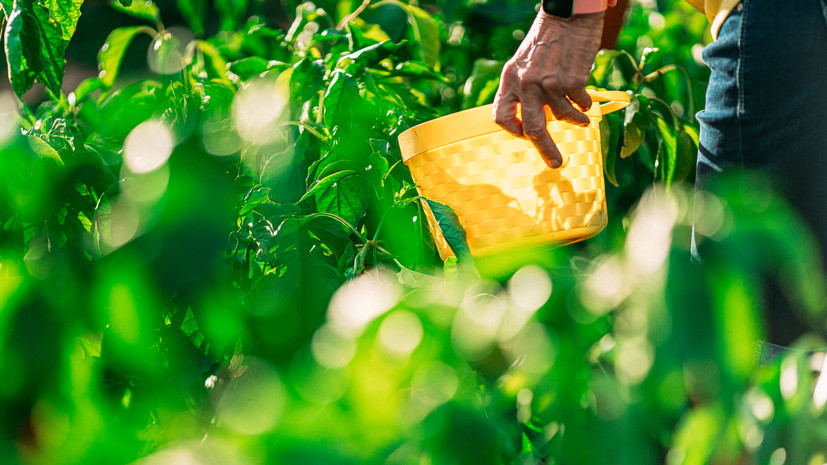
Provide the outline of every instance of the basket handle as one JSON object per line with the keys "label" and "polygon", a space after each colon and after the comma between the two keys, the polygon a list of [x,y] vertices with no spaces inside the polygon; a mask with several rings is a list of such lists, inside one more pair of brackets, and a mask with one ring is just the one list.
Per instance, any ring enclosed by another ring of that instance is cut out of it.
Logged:
{"label": "basket handle", "polygon": [[593,102],[608,102],[600,106],[602,115],[604,115],[624,108],[630,104],[630,97],[628,93],[621,91],[599,91],[591,89],[586,89]]}

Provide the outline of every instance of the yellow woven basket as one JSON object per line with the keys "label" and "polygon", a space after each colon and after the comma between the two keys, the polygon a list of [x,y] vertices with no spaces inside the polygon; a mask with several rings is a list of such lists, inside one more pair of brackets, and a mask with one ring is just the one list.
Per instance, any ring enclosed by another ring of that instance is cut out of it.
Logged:
{"label": "yellow woven basket", "polygon": [[[553,170],[547,167],[531,143],[508,133],[493,122],[491,104],[455,113],[413,127],[398,135],[403,162],[408,166],[421,196],[451,206],[466,232],[468,244],[473,257],[487,256],[513,248],[535,245],[564,245],[594,236],[606,226],[607,220],[599,124],[603,115],[629,105],[630,97],[626,92],[589,91],[594,104],[586,113],[590,119],[589,127],[581,127],[555,120],[548,114],[548,129],[563,156],[563,166]],[[427,204],[423,202],[428,224],[443,260],[454,255]]]}

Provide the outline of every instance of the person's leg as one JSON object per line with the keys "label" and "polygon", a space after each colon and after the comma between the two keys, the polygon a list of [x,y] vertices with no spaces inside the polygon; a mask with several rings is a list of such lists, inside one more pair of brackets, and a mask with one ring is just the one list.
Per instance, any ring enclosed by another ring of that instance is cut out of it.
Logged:
{"label": "person's leg", "polygon": [[[704,191],[723,173],[742,169],[759,170],[772,178],[779,191],[814,230],[822,245],[827,245],[827,90],[827,22],[823,0],[744,0],[724,24],[718,40],[704,50],[704,59],[712,69],[705,110],[697,115],[702,128],[695,189]],[[788,344],[808,328],[791,311],[787,301],[772,278],[764,291],[770,342]],[[796,240],[797,231],[790,231],[790,240]]]}

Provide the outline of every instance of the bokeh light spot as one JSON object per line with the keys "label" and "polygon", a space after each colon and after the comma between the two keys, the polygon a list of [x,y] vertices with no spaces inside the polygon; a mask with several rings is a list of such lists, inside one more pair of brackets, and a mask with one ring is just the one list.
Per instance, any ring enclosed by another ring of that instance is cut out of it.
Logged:
{"label": "bokeh light spot", "polygon": [[782,465],[786,462],[787,456],[786,449],[782,447],[775,450],[773,452],[770,456],[769,461],[769,465]]}
{"label": "bokeh light spot", "polygon": [[18,105],[17,100],[13,93],[8,91],[0,92],[0,143],[4,142],[19,131],[18,118]]}
{"label": "bokeh light spot", "polygon": [[458,378],[454,370],[445,363],[437,361],[431,361],[422,365],[413,376],[412,383],[412,395],[414,400],[418,403],[432,408],[443,404],[453,398],[458,388],[459,383]]}
{"label": "bokeh light spot", "polygon": [[615,255],[607,258],[599,259],[595,264],[592,272],[588,274],[579,295],[582,302],[591,312],[599,315],[607,312],[617,307],[628,295],[630,291],[630,285],[621,259]]}
{"label": "bokeh light spot", "polygon": [[339,288],[331,299],[328,310],[328,320],[336,327],[339,332],[355,335],[361,334],[365,326],[395,306],[398,302],[401,295],[401,288],[395,277],[388,272],[381,270],[375,270],[363,274],[349,281]]}
{"label": "bokeh light spot", "polygon": [[650,190],[643,198],[636,211],[628,232],[626,243],[626,253],[629,267],[638,274],[647,276],[659,270],[665,263],[671,248],[672,234],[679,212],[678,206],[672,197],[659,190]]}
{"label": "bokeh light spot", "polygon": [[174,145],[172,134],[165,124],[156,120],[149,120],[140,124],[131,131],[124,142],[124,161],[129,170],[138,174],[150,172],[159,168],[168,160],[172,152]]}
{"label": "bokeh light spot", "polygon": [[530,265],[522,268],[517,271],[508,282],[509,297],[517,309],[529,312],[535,312],[543,305],[544,305],[551,295],[552,289],[552,282],[547,272],[538,266],[534,265]]}
{"label": "bokeh light spot", "polygon": [[798,388],[799,379],[798,378],[798,370],[796,360],[792,357],[788,357],[782,360],[780,382],[780,390],[782,395],[786,400],[790,400],[795,394]]}
{"label": "bokeh light spot", "polygon": [[774,417],[774,406],[772,401],[768,395],[758,389],[752,388],[747,394],[746,399],[750,406],[754,417],[758,420],[764,422],[768,422]]}
{"label": "bokeh light spot", "polygon": [[531,374],[546,374],[551,369],[557,354],[557,348],[547,327],[537,322],[533,322],[526,325],[514,339],[500,344],[503,350],[513,362],[514,367]]}
{"label": "bokeh light spot", "polygon": [[507,301],[500,291],[493,287],[482,292],[468,296],[461,305],[454,318],[451,328],[451,340],[456,351],[471,360],[478,360],[492,351],[494,341],[508,307]]}
{"label": "bokeh light spot", "polygon": [[731,214],[723,201],[715,195],[702,191],[695,193],[695,219],[693,226],[696,233],[702,236],[720,240],[730,233],[732,222]]}
{"label": "bokeh light spot", "polygon": [[286,107],[287,101],[285,94],[275,80],[263,78],[252,82],[238,91],[233,101],[232,110],[236,128],[241,138],[248,142],[265,143],[273,141],[278,134],[277,125],[279,118]]}
{"label": "bokeh light spot", "polygon": [[132,240],[138,234],[141,223],[139,212],[132,203],[125,199],[118,198],[112,205],[110,215],[99,215],[98,222],[100,224],[104,223],[106,225],[101,227],[101,235],[104,242],[112,249],[117,249]]}
{"label": "bokeh light spot", "polygon": [[291,383],[301,397],[308,401],[322,405],[328,404],[336,401],[344,395],[350,384],[350,373],[348,369],[332,369],[321,366],[315,361],[309,350],[303,348],[292,359],[290,367],[290,377]]}
{"label": "bokeh light spot", "polygon": [[149,67],[153,72],[160,74],[171,74],[178,73],[186,67],[187,63],[187,48],[194,37],[189,30],[178,27],[173,27],[156,36],[150,45],[147,54],[147,59]]}
{"label": "bokeh light spot", "polygon": [[239,433],[249,435],[261,434],[271,430],[275,427],[284,408],[285,400],[285,392],[280,377],[272,367],[265,361],[254,357],[245,357],[244,362],[247,368],[243,373],[231,379],[216,408],[216,416],[220,424]]}
{"label": "bokeh light spot", "polygon": [[618,379],[627,384],[632,385],[640,383],[648,374],[654,361],[654,356],[653,349],[646,338],[641,336],[628,339],[619,342],[616,354],[616,366]]}
{"label": "bokeh light spot", "polygon": [[423,327],[419,318],[411,312],[405,311],[397,311],[386,317],[380,326],[378,334],[378,338],[386,352],[393,356],[404,357],[410,355],[420,343],[423,337]]}
{"label": "bokeh light spot", "polygon": [[311,351],[315,360],[321,365],[328,368],[339,368],[343,367],[349,363],[355,354],[356,350],[356,342],[348,336],[342,334],[329,325],[324,325],[315,332],[311,344]]}
{"label": "bokeh light spot", "polygon": [[128,169],[121,170],[121,188],[123,193],[131,200],[138,204],[145,205],[151,205],[157,203],[163,196],[168,186],[170,177],[170,171],[168,165],[162,165],[156,170],[140,174],[134,173]]}

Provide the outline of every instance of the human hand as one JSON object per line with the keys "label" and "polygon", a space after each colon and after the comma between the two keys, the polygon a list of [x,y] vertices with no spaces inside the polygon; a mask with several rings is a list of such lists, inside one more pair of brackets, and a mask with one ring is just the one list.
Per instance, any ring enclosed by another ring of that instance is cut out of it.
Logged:
{"label": "human hand", "polygon": [[[547,130],[544,105],[548,105],[555,119],[586,127],[589,123],[588,116],[574,108],[572,101],[583,111],[589,110],[592,102],[585,88],[591,69],[600,46],[604,13],[584,14],[565,19],[549,15],[541,10],[514,56],[504,65],[499,88],[494,99],[493,114],[495,122],[514,135],[525,138],[531,141],[549,167],[558,168],[563,164],[562,156]],[[517,116],[519,104],[522,122]]]}

